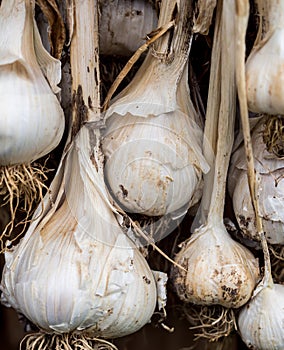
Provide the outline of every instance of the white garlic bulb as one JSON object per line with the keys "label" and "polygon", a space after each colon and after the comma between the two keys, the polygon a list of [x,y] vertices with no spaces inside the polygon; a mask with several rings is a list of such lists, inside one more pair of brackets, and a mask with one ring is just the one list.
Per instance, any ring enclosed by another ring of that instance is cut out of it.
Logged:
{"label": "white garlic bulb", "polygon": [[63,111],[55,94],[60,90],[57,86],[61,78],[61,63],[49,55],[42,45],[40,37],[33,17],[34,1],[24,0],[2,0],[0,11],[0,28],[7,28],[0,32],[0,106],[1,110],[0,119],[1,128],[0,133],[0,165],[9,165],[29,163],[47,154],[57,146],[63,134],[65,121]]}
{"label": "white garlic bulb", "polygon": [[259,277],[258,261],[249,250],[231,238],[225,228],[222,222],[215,221],[210,221],[207,225],[202,226],[194,232],[190,238],[182,244],[182,248],[175,257],[175,262],[185,268],[186,272],[175,266],[172,268],[172,277],[176,292],[181,300],[201,305],[207,305],[218,304],[228,308],[237,308],[245,304],[250,298],[257,282]]}
{"label": "white garlic bulb", "polygon": [[242,339],[250,349],[265,350],[284,350],[284,285],[276,284],[272,284],[274,285],[265,287],[252,297],[248,304],[244,306],[239,315],[238,320],[238,326]]}
{"label": "white garlic bulb", "polygon": [[265,17],[265,21],[268,22],[268,30],[261,42],[253,48],[246,62],[246,79],[247,89],[248,109],[253,112],[273,114],[284,114],[284,103],[283,99],[284,89],[284,72],[283,68],[284,58],[284,19],[283,15],[284,11],[284,2],[281,0],[270,0],[268,4],[269,6],[267,17]]}
{"label": "white garlic bulb", "polygon": [[53,333],[83,332],[91,336],[107,338],[120,337],[136,331],[150,321],[157,299],[157,292],[154,277],[145,259],[117,223],[104,186],[102,171],[97,172],[93,161],[97,164],[90,145],[90,131],[84,126],[62,162],[51,188],[51,192],[54,202],[50,202],[50,198],[46,196],[43,216],[33,221],[27,233],[16,247],[5,253],[6,262],[1,283],[2,302],[24,315],[44,332]]}
{"label": "white garlic bulb", "polygon": [[[284,160],[275,156],[272,152],[268,152],[267,147],[264,141],[264,132],[271,117],[265,117],[256,120],[256,124],[252,129],[252,142],[254,150],[255,165],[258,190],[259,212],[262,218],[263,228],[265,232],[268,242],[272,244],[284,244],[284,183],[283,176]],[[257,232],[254,211],[249,193],[246,158],[243,144],[237,148],[232,157],[228,180],[228,184],[229,192],[232,198],[234,212],[239,225],[245,237],[254,240],[259,240],[259,236]]]}
{"label": "white garlic bulb", "polygon": [[122,117],[114,113],[107,123],[107,129],[102,142],[103,151],[106,157],[105,176],[109,187],[114,196],[125,209],[126,211],[144,214],[152,216],[158,216],[174,212],[185,206],[188,207],[189,203],[195,204],[198,199],[196,192],[201,180],[202,169],[206,169],[206,164],[202,159],[200,147],[195,137],[199,135],[200,141],[202,136],[201,131],[191,123],[187,115],[181,112],[173,112],[145,118],[128,114]]}
{"label": "white garlic bulb", "polygon": [[150,51],[132,81],[112,102],[106,113],[106,128],[102,141],[102,148],[106,158],[105,173],[106,182],[112,195],[126,211],[153,216],[160,216],[175,212],[175,216],[182,215],[200,199],[201,193],[200,189],[202,174],[208,171],[209,167],[202,154],[202,142],[203,134],[199,118],[190,99],[190,95],[187,82],[188,76],[188,57],[190,38],[190,29],[188,25],[188,19],[190,15],[190,4],[186,1],[178,1],[171,2],[163,2],[160,13],[159,26],[161,27],[171,21],[177,10],[176,25],[173,29],[172,39],[167,32]]}

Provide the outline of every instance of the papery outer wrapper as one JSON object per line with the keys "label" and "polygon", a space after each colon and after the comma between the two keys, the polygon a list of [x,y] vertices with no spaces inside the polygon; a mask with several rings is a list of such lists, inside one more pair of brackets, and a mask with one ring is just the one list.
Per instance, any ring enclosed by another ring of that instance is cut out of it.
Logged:
{"label": "papery outer wrapper", "polygon": [[186,241],[182,243],[181,249],[175,257],[175,262],[184,267],[188,272],[181,270],[177,267],[173,266],[171,276],[177,293],[181,300],[201,305],[209,305],[218,304],[230,308],[237,308],[245,304],[250,298],[259,278],[259,272],[258,261],[249,250],[239,243],[233,240],[227,232],[223,224],[215,221],[202,226],[194,232],[192,236]]}
{"label": "papery outer wrapper", "polygon": [[[24,315],[43,331],[61,333],[84,330],[88,335],[108,338],[119,337],[136,331],[149,321],[156,305],[157,293],[153,275],[144,258],[118,225],[112,211],[112,206],[107,200],[107,194],[103,184],[103,178],[96,172],[95,167],[90,158],[89,130],[84,126],[61,162],[57,175],[61,182],[60,186],[56,176],[51,186],[55,191],[54,205],[50,203],[43,216],[36,219],[18,245],[5,254],[6,263],[3,274],[1,286],[2,292],[2,302],[11,306]],[[48,196],[44,202],[49,202]]]}
{"label": "papery outer wrapper", "polygon": [[[284,47],[283,43],[284,33],[283,23],[281,26],[277,26],[267,33],[261,43],[251,51],[246,63],[246,83],[247,91],[248,109],[253,112],[260,113],[275,114],[284,114],[284,107],[283,96],[284,92],[283,88],[284,84],[284,72],[283,68],[284,58]],[[282,9],[278,11],[284,11]]]}
{"label": "papery outer wrapper", "polygon": [[[252,141],[255,160],[255,164],[259,203],[259,213],[263,219],[263,226],[268,242],[272,244],[284,244],[284,183],[283,179],[284,165],[284,159],[278,158],[267,151],[266,146],[263,141],[263,132],[265,125],[266,117],[256,118],[252,125]],[[246,238],[254,240],[259,240],[259,235],[256,228],[254,209],[253,209],[249,193],[246,158],[243,144],[239,141],[239,146],[232,155],[228,179],[228,190],[233,202],[233,206],[236,218]]]}
{"label": "papery outer wrapper", "polygon": [[240,312],[238,319],[238,327],[243,340],[247,346],[260,350],[280,350],[284,349],[284,286],[279,284],[274,284],[273,287],[265,287],[256,294],[250,301]]}
{"label": "papery outer wrapper", "polygon": [[49,55],[42,45],[32,12],[32,4],[27,4],[25,0],[16,0],[10,1],[4,0],[1,5],[0,12],[0,27],[8,29],[0,33],[0,68],[1,72],[0,89],[1,123],[3,127],[0,136],[1,145],[0,165],[11,165],[31,162],[45,155],[54,149],[59,143],[62,137],[65,125],[64,113],[54,92],[61,91],[57,86],[61,78],[61,63]]}

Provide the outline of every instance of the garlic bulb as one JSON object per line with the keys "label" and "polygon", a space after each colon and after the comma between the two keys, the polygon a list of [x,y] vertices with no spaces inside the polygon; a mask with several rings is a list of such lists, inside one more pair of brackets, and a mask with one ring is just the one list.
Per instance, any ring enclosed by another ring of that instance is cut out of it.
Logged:
{"label": "garlic bulb", "polygon": [[280,350],[284,349],[284,285],[274,284],[272,287],[268,286],[259,291],[241,311],[238,320],[238,325],[241,337],[246,344],[250,349],[267,350]]}
{"label": "garlic bulb", "polygon": [[283,15],[284,11],[284,1],[270,0],[268,4],[268,12],[264,19],[268,24],[268,28],[261,42],[254,46],[246,62],[246,77],[247,91],[248,109],[253,112],[273,114],[284,114],[284,103],[282,97],[284,93],[283,87],[284,85],[284,73],[283,69],[284,57],[284,19]]}
{"label": "garlic bulb", "polygon": [[6,262],[1,283],[2,301],[6,306],[11,306],[24,315],[45,333],[72,333],[109,338],[120,337],[136,331],[149,321],[154,310],[157,298],[154,277],[146,261],[142,255],[118,225],[103,182],[102,168],[97,158],[98,150],[92,148],[90,142],[96,137],[87,127],[83,127],[64,158],[51,187],[52,200],[46,195],[44,214],[32,222],[25,236],[16,247],[5,253]]}
{"label": "garlic bulb", "polygon": [[[127,211],[146,214],[152,216],[158,216],[176,211],[190,203],[194,204],[199,199],[195,192],[200,184],[201,176],[201,165],[199,161],[202,157],[200,146],[191,135],[199,135],[201,141],[202,134],[199,129],[190,123],[188,116],[180,112],[172,112],[153,117],[149,117],[145,120],[138,116],[134,116],[128,113],[123,118],[115,113],[107,124],[107,130],[103,140],[103,149],[106,157],[105,174],[108,184],[114,196]],[[177,117],[178,121],[173,130],[173,121]],[[207,164],[203,161],[204,170]]]}
{"label": "garlic bulb", "polygon": [[0,106],[1,110],[0,121],[1,125],[0,138],[0,165],[4,166],[31,162],[47,154],[57,146],[61,139],[64,129],[64,115],[59,102],[54,93],[60,91],[57,86],[61,77],[61,63],[49,55],[42,45],[40,37],[33,17],[34,1],[24,0],[3,0],[0,9],[0,27],[7,29],[0,32]]}
{"label": "garlic bulb", "polygon": [[236,308],[242,306],[248,301],[257,282],[259,276],[258,263],[251,252],[240,244],[232,239],[227,232],[222,222],[214,222],[210,220],[210,223],[201,227],[193,233],[190,239],[182,244],[181,249],[175,258],[176,262],[187,270],[187,272],[181,270],[177,267],[173,267],[172,276],[176,292],[182,301],[203,305],[219,304],[229,308]]}
{"label": "garlic bulb", "polygon": [[[272,151],[268,149],[268,143],[264,142],[269,139],[277,145],[281,141],[278,137],[279,142],[277,142],[277,135],[273,130],[273,125],[281,123],[282,117],[268,117],[255,118],[257,119],[251,123],[255,124],[252,130],[252,142],[254,150],[255,165],[258,189],[259,214],[262,218],[263,228],[265,232],[268,242],[272,244],[284,244],[284,218],[283,214],[284,198],[284,184],[283,177],[284,159],[276,156]],[[249,239],[256,240],[260,240],[257,231],[254,211],[249,193],[245,152],[243,143],[233,153],[228,179],[228,187],[232,199],[235,216],[242,231],[244,236]]]}
{"label": "garlic bulb", "polygon": [[[209,102],[213,113],[207,113],[208,118],[205,123],[216,122],[218,130],[215,125],[210,129],[217,132],[218,138],[214,146],[214,138],[210,132],[208,135],[213,149],[216,149],[216,156],[212,171],[205,175],[201,210],[205,211],[203,222],[181,246],[181,249],[175,257],[175,262],[185,268],[185,271],[173,266],[172,273],[172,278],[175,290],[181,300],[202,305],[218,304],[228,308],[237,308],[245,304],[251,296],[259,277],[258,261],[248,249],[232,239],[226,230],[223,220],[227,173],[233,141],[234,130],[236,89],[234,56],[235,48],[235,24],[234,20],[235,0],[219,3],[217,9],[215,31],[219,35],[215,42],[219,52],[212,62],[213,70],[218,69],[214,77],[219,80],[212,83],[219,84],[221,92],[218,100],[213,93],[210,97],[214,100]],[[206,211],[208,207],[208,215]]]}
{"label": "garlic bulb", "polygon": [[202,136],[202,130],[199,118],[191,102],[187,84],[188,70],[189,33],[188,20],[190,13],[190,4],[186,0],[163,1],[158,27],[168,24],[177,8],[176,23],[172,37],[167,33],[148,54],[142,65],[131,82],[112,102],[106,113],[106,128],[102,141],[102,148],[106,158],[105,171],[106,182],[112,195],[126,211],[154,216],[158,216],[179,211],[181,215],[200,199],[200,190],[202,173],[208,171],[208,166],[203,157],[201,148]]}

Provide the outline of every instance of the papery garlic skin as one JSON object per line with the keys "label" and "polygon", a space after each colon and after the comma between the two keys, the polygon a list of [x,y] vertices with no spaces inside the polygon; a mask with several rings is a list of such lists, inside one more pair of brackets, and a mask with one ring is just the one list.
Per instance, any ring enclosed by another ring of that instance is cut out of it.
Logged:
{"label": "papery garlic skin", "polygon": [[274,114],[284,114],[284,103],[283,99],[284,89],[284,46],[283,42],[284,38],[283,14],[284,8],[284,1],[272,0],[268,2],[268,13],[265,19],[268,23],[268,31],[261,42],[253,48],[246,62],[246,80],[247,92],[248,108],[251,112]]}
{"label": "papery garlic skin", "polygon": [[[275,156],[267,151],[266,146],[263,140],[263,132],[265,125],[266,118],[262,118],[257,121],[252,131],[252,142],[254,150],[256,175],[259,206],[259,213],[262,218],[263,228],[268,242],[272,244],[284,244],[284,181],[283,176],[284,164],[284,160]],[[249,192],[247,173],[246,157],[243,144],[232,155],[228,179],[228,188],[233,204],[234,212],[240,228],[246,238],[254,240],[259,240],[259,235],[256,228],[255,216]]]}
{"label": "papery garlic skin", "polygon": [[63,111],[54,92],[60,91],[57,85],[61,78],[60,74],[61,62],[51,57],[43,47],[33,16],[33,2],[22,0],[3,0],[0,9],[0,28],[8,28],[0,34],[0,122],[1,126],[0,133],[0,165],[9,165],[29,163],[47,154],[59,144],[63,134],[65,121]]}
{"label": "papery garlic skin", "polygon": [[266,287],[256,294],[244,308],[240,312],[238,319],[238,326],[242,339],[250,349],[265,350],[284,350],[284,285],[275,284],[271,287]]}
{"label": "papery garlic skin", "polygon": [[198,139],[201,140],[202,136],[200,128],[192,123],[186,114],[178,111],[143,118],[129,113],[123,116],[114,113],[106,124],[107,128],[102,141],[102,148],[106,157],[105,172],[106,181],[112,193],[118,202],[127,211],[153,216],[158,216],[174,212],[182,208],[195,204],[199,198],[196,194],[201,181],[202,169],[206,172],[207,166],[203,160]]}
{"label": "papery garlic skin", "polygon": [[284,114],[284,103],[283,99],[284,89],[284,47],[283,43],[284,35],[284,28],[275,30],[261,48],[256,48],[250,55],[246,63],[246,79],[247,87],[248,109],[253,112],[259,113],[278,114]]}
{"label": "papery garlic skin", "polygon": [[185,268],[186,272],[174,266],[171,274],[175,289],[179,297],[182,301],[189,302],[201,305],[207,305],[218,304],[228,308],[237,308],[245,304],[250,298],[259,277],[259,272],[258,261],[249,250],[231,238],[227,232],[223,224],[215,222],[202,226],[194,232],[192,236],[182,244],[182,248],[175,257],[175,262]]}
{"label": "papery garlic skin", "polygon": [[[279,173],[275,172],[272,174],[262,174],[258,176],[259,183],[258,187],[258,191],[263,227],[267,240],[271,244],[284,244],[284,181],[281,177],[276,187],[275,179],[279,178]],[[244,236],[249,239],[259,241],[259,236],[256,227],[255,216],[251,201],[249,194],[248,180],[246,171],[241,171],[238,176],[238,180],[234,189],[233,198],[232,196],[234,210],[239,226],[241,229]]]}
{"label": "papery garlic skin", "polygon": [[84,127],[66,157],[62,180],[62,184],[57,191],[58,195],[54,203],[40,220],[33,222],[26,235],[15,248],[5,253],[6,262],[1,283],[2,301],[24,315],[44,332],[51,333],[63,333],[83,331],[90,336],[109,338],[120,337],[135,332],[149,321],[153,313],[157,299],[157,292],[154,277],[145,259],[117,223],[110,205],[107,201],[107,196],[104,184],[96,170],[86,150],[90,149],[89,130]]}

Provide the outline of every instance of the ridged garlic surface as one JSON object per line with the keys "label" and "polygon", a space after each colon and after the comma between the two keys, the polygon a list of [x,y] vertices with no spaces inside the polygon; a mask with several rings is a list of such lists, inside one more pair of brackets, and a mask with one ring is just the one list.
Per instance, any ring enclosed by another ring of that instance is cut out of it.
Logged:
{"label": "ridged garlic surface", "polygon": [[283,99],[284,89],[284,15],[284,4],[283,0],[272,0],[268,2],[269,6],[269,12],[265,21],[268,21],[268,31],[261,42],[253,48],[246,62],[246,76],[247,92],[248,108],[251,112],[274,114],[284,114],[284,103]]}
{"label": "ridged garlic surface", "polygon": [[29,163],[47,154],[57,146],[63,134],[65,121],[63,111],[55,94],[60,90],[57,86],[61,78],[61,63],[49,55],[42,45],[41,39],[33,17],[34,1],[24,0],[3,0],[0,9],[0,28],[7,28],[0,31],[0,122],[1,126],[0,133],[0,165],[9,165]]}
{"label": "ridged garlic surface", "polygon": [[[265,232],[268,242],[272,244],[284,244],[284,182],[283,178],[284,160],[275,156],[274,154],[268,151],[263,139],[263,135],[266,124],[270,117],[259,119],[252,130],[252,141],[255,159],[255,168],[257,172],[258,199],[259,203],[259,213],[262,218],[263,228]],[[232,198],[234,212],[241,230],[246,238],[255,240],[259,240],[259,236],[257,232],[254,211],[249,193],[246,158],[243,144],[237,148],[232,157],[228,180],[228,184],[229,192]]]}
{"label": "ridged garlic surface", "polygon": [[97,173],[90,143],[90,131],[83,127],[64,159],[51,188],[51,192],[54,202],[50,201],[49,196],[45,198],[45,211],[43,217],[34,221],[24,237],[17,246],[5,253],[6,261],[1,283],[2,301],[6,306],[11,306],[20,313],[24,315],[44,332],[55,333],[83,332],[91,336],[107,338],[120,337],[134,332],[149,322],[157,302],[157,291],[153,275],[145,259],[117,223],[105,190],[102,173]]}
{"label": "ridged garlic surface", "polygon": [[264,288],[257,293],[241,311],[238,318],[238,326],[242,339],[250,349],[261,350],[284,350],[284,285],[275,284],[270,287],[269,286]]}
{"label": "ridged garlic surface", "polygon": [[174,265],[172,269],[172,278],[176,292],[180,299],[186,302],[202,305],[207,305],[218,304],[228,308],[237,308],[245,304],[250,298],[257,282],[259,277],[259,272],[258,261],[249,250],[231,238],[222,223],[214,222],[210,222],[210,224],[204,225],[197,229],[188,240],[183,243],[181,249],[175,257],[175,262],[185,268],[187,272]]}

